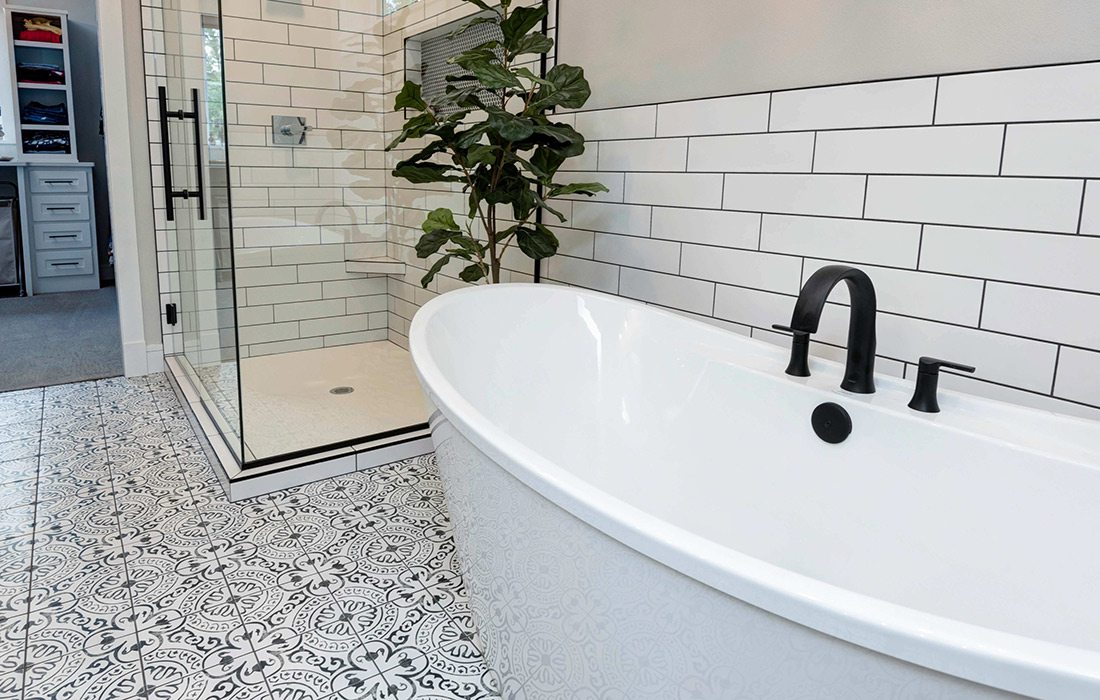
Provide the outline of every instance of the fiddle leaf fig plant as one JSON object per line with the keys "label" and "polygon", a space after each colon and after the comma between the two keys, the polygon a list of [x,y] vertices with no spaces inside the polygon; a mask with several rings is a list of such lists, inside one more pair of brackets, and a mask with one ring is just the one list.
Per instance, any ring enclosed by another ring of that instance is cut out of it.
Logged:
{"label": "fiddle leaf fig plant", "polygon": [[500,283],[503,255],[513,243],[532,260],[552,257],[560,246],[552,230],[541,222],[540,210],[564,223],[567,218],[552,205],[555,199],[572,195],[593,196],[608,189],[597,182],[561,184],[554,181],[565,160],[585,153],[584,137],[568,124],[551,121],[554,108],[580,109],[592,94],[581,68],[559,63],[541,77],[525,66],[553,49],[553,40],[538,30],[547,12],[545,5],[513,7],[513,0],[502,0],[497,8],[481,0],[464,0],[486,11],[451,34],[455,38],[475,27],[490,24],[500,29],[496,36],[449,59],[459,70],[448,78],[444,94],[429,104],[417,82],[406,82],[395,102],[394,111],[410,110],[414,113],[386,150],[411,141],[420,149],[398,163],[392,174],[415,184],[460,183],[469,203],[463,218],[446,208],[434,209],[422,224],[423,234],[416,245],[417,256],[426,259],[439,254],[421,281],[425,288],[452,259],[467,263],[458,274],[463,281]]}

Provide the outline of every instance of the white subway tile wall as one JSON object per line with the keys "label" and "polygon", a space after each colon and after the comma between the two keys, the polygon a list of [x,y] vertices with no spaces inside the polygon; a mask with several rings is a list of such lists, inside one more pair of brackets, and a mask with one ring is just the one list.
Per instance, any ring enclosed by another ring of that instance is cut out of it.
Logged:
{"label": "white subway tile wall", "polygon": [[[879,296],[879,349],[883,371],[912,375],[919,355],[936,355],[978,366],[976,377],[949,377],[946,386],[1034,406],[1100,419],[1100,108],[1100,63],[896,80],[577,113],[572,118],[600,154],[595,169],[583,177],[616,183],[625,177],[624,201],[575,202],[569,238],[580,241],[582,232],[596,233],[595,246],[572,246],[546,267],[547,280],[614,293],[696,316],[724,321],[765,341],[786,344],[790,340],[769,330],[772,323],[787,323],[800,285],[818,268],[829,263],[859,264],[875,281]],[[827,310],[813,352],[835,359],[847,338],[846,289],[840,287]],[[686,139],[686,161],[675,167]]]}
{"label": "white subway tile wall", "polygon": [[[769,326],[788,321],[799,287],[814,270],[830,261],[861,265],[878,285],[880,371],[911,376],[919,355],[937,355],[978,366],[976,377],[946,376],[944,386],[1021,403],[1100,419],[1100,187],[1100,68],[1100,62],[914,78],[560,114],[589,138],[588,153],[567,165],[561,181],[601,180],[611,193],[564,202],[561,254],[543,265],[544,279],[638,299],[777,344],[790,342]],[[462,286],[450,268],[425,291],[418,282],[426,265],[413,251],[425,213],[438,206],[465,209],[460,189],[418,186],[391,178],[387,170],[409,150],[379,156],[383,139],[395,135],[405,116],[387,111],[410,69],[417,67],[415,36],[470,14],[461,0],[422,0],[380,18],[380,31],[369,13],[347,12],[347,3],[313,1],[311,10],[338,4],[339,25],[318,25],[262,11],[237,13],[259,33],[243,32],[227,69],[235,82],[265,86],[236,110],[242,146],[239,227],[246,231],[239,265],[295,269],[293,284],[270,272],[266,285],[246,289],[249,324],[273,327],[270,349],[295,341],[274,340],[285,325],[348,336],[378,312],[363,305],[387,290],[390,340],[404,344],[414,311],[437,294]],[[356,241],[388,240],[387,254],[411,264],[408,276],[379,281],[330,279],[334,238],[352,230]],[[325,153],[303,152],[288,163],[260,137],[281,88],[290,89],[290,111],[316,117]],[[848,327],[843,287],[828,307],[812,350],[823,357],[839,358]],[[325,90],[348,92],[349,80],[365,86],[345,104],[324,105]],[[530,280],[529,261],[509,257],[508,280]],[[323,84],[301,69],[337,70],[341,82]],[[344,300],[345,315],[331,315],[328,300]],[[343,207],[325,206],[333,197],[344,197]],[[291,172],[297,166],[313,169],[314,175]]]}

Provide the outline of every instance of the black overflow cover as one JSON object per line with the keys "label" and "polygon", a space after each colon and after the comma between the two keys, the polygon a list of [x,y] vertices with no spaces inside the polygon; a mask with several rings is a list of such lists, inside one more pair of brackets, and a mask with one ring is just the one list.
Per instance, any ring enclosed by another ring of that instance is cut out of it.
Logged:
{"label": "black overflow cover", "polygon": [[846,440],[852,431],[852,421],[847,411],[840,405],[830,402],[826,402],[816,407],[813,412],[811,418],[812,427],[819,438],[830,444],[837,444]]}

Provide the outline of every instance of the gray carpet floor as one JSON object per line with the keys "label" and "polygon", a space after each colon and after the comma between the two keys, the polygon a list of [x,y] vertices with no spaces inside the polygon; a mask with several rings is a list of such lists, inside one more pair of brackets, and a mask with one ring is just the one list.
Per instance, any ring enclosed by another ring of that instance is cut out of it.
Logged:
{"label": "gray carpet floor", "polygon": [[0,392],[118,376],[123,373],[123,368],[116,293],[114,287],[91,291],[40,295],[27,298],[0,298]]}

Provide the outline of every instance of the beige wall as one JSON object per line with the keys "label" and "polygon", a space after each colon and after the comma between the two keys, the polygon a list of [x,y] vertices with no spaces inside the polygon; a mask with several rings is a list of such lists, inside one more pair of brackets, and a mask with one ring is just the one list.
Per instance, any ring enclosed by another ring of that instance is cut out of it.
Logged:
{"label": "beige wall", "polygon": [[867,80],[1095,59],[1100,57],[1100,2],[1093,0],[693,0],[679,3],[660,0],[561,0],[559,60],[584,66],[594,89],[590,108],[628,105]]}

